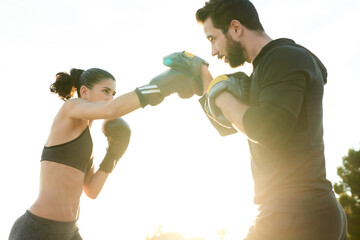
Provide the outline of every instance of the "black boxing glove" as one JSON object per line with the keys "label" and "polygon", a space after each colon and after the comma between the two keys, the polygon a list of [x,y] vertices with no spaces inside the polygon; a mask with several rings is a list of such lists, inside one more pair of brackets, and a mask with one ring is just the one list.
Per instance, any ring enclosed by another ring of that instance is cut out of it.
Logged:
{"label": "black boxing glove", "polygon": [[207,93],[207,98],[205,104],[205,110],[208,116],[224,127],[229,128],[229,129],[233,128],[231,123],[226,119],[221,110],[217,107],[215,103],[215,99],[221,92],[226,91],[230,92],[233,96],[242,102],[248,103],[249,99],[250,78],[243,72],[236,72],[236,73],[224,75],[221,75],[212,80],[208,88]]}
{"label": "black boxing glove", "polygon": [[103,124],[102,130],[108,141],[108,145],[107,152],[103,160],[100,165],[100,170],[105,171],[103,172],[111,173],[115,167],[120,158],[122,157],[126,150],[128,146],[130,140],[131,132],[129,125],[121,118],[110,120],[105,120]]}
{"label": "black boxing glove", "polygon": [[[175,52],[164,57],[163,60],[163,64],[174,69],[183,73],[193,79],[192,94],[190,97],[194,94],[201,96],[203,93],[203,85],[201,76],[202,66],[204,65],[209,66],[208,62],[197,56],[191,53],[184,51],[180,52]],[[180,92],[179,95],[180,97],[184,97]]]}
{"label": "black boxing glove", "polygon": [[174,93],[178,93],[185,97],[191,97],[193,94],[191,89],[194,82],[191,77],[189,77],[178,71],[173,69],[168,69],[151,80],[149,84],[136,88],[135,91],[139,99],[140,103],[143,108],[149,104],[153,106],[160,104],[164,99],[166,97]]}

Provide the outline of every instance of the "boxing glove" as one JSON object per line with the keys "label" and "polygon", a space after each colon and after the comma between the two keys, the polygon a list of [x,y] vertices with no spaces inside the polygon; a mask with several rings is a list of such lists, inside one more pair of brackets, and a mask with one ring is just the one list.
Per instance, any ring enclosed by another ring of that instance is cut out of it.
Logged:
{"label": "boxing glove", "polygon": [[[201,75],[201,70],[203,65],[210,66],[207,62],[201,58],[191,53],[184,51],[180,52],[175,52],[164,57],[163,60],[163,64],[174,69],[183,73],[191,78],[194,82],[194,86],[192,86],[193,94],[198,94],[196,95],[201,96],[203,92],[203,85]],[[182,97],[181,94],[178,95]]]}
{"label": "boxing glove", "polygon": [[166,97],[174,93],[178,93],[183,96],[187,96],[192,95],[192,88],[193,80],[189,77],[178,71],[171,68],[158,75],[150,81],[150,83],[135,89],[135,93],[136,93],[139,99],[140,103],[143,108],[149,104],[153,106],[160,104],[164,99]]}
{"label": "boxing glove", "polygon": [[215,101],[216,97],[223,91],[227,91],[240,101],[248,104],[249,97],[250,79],[245,73],[241,72],[236,72],[236,73],[225,75],[221,75],[212,80],[208,88],[207,93],[205,105],[205,109],[208,115],[214,120],[221,125],[228,128],[232,128],[232,124],[226,119],[221,110],[216,106]]}
{"label": "boxing glove", "polygon": [[100,170],[105,171],[103,172],[111,173],[115,167],[119,160],[125,152],[128,146],[130,140],[131,132],[129,125],[121,118],[110,120],[105,120],[102,127],[102,131],[107,138],[108,144],[106,155],[100,165]]}

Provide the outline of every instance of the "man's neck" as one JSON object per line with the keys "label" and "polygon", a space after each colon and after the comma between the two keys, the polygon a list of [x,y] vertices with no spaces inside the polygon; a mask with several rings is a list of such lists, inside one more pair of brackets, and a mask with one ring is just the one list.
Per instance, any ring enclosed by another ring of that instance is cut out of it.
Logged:
{"label": "man's neck", "polygon": [[260,52],[264,46],[268,44],[268,43],[273,40],[264,32],[258,33],[260,32],[254,31],[250,31],[247,43],[247,51],[249,64],[250,63],[254,62],[253,61]]}

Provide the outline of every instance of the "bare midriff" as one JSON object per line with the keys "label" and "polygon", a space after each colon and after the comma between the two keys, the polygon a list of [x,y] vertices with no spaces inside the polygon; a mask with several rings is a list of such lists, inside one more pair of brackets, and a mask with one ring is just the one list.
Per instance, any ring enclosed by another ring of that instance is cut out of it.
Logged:
{"label": "bare midriff", "polygon": [[80,208],[80,200],[83,190],[83,184],[85,175],[82,171],[66,165],[43,160],[41,163],[40,180],[40,186],[38,198],[35,202],[28,210],[35,215],[48,219],[59,221],[73,221],[78,220]]}

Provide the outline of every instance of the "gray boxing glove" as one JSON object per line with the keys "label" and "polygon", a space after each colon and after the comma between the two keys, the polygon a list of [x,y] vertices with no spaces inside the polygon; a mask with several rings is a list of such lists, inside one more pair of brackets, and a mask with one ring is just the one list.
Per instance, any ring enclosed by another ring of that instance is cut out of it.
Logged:
{"label": "gray boxing glove", "polygon": [[111,173],[115,167],[120,158],[122,157],[126,150],[128,146],[130,140],[131,132],[129,125],[121,118],[110,120],[105,120],[103,124],[102,130],[108,141],[108,145],[107,152],[103,160],[100,165],[100,170],[105,171],[103,172]]}
{"label": "gray boxing glove", "polygon": [[177,93],[188,96],[191,94],[193,81],[192,78],[185,75],[181,72],[171,68],[156,76],[156,77],[151,80],[149,84],[136,88],[135,91],[139,99],[140,103],[143,108],[148,105],[154,106],[160,104],[164,99],[166,97],[174,93]]}
{"label": "gray boxing glove", "polygon": [[[207,62],[201,58],[191,53],[184,51],[180,52],[175,52],[164,57],[163,60],[163,64],[176,70],[179,71],[192,78],[194,84],[192,87],[192,94],[190,97],[195,94],[201,96],[203,92],[203,85],[202,81],[201,74],[202,65],[210,66]],[[187,98],[189,95],[182,94],[184,95],[182,97],[180,92],[179,95],[180,97]]]}
{"label": "gray boxing glove", "polygon": [[233,95],[236,98],[242,102],[248,103],[249,99],[250,78],[246,74],[242,72],[236,72],[236,73],[224,75],[221,75],[212,80],[209,86],[207,91],[207,95],[205,105],[205,110],[208,116],[224,127],[231,129],[232,125],[225,117],[220,109],[216,106],[215,101],[216,97],[223,91],[227,91]]}

